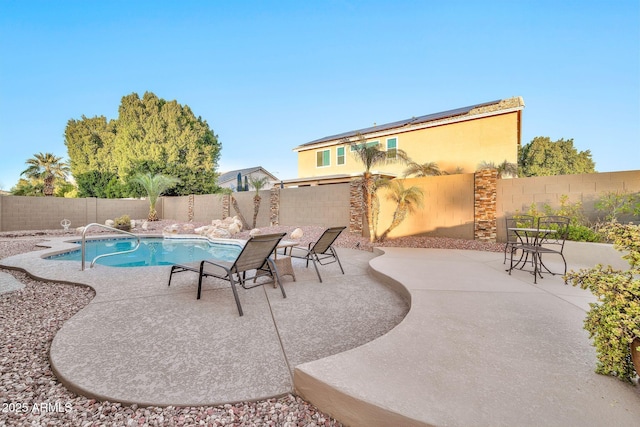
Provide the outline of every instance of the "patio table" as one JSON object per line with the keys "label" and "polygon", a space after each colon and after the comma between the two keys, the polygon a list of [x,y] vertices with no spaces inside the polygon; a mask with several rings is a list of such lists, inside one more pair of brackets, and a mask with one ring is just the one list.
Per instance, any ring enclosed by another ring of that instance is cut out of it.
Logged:
{"label": "patio table", "polygon": [[[299,245],[299,242],[293,241],[287,241],[281,240],[274,251],[273,259],[277,269],[280,277],[287,275],[291,276],[295,282],[296,279],[292,264],[291,257],[286,255],[287,248],[291,248],[295,246]],[[279,254],[277,249],[282,249],[285,251]],[[274,288],[277,286],[274,282]]]}
{"label": "patio table", "polygon": [[[541,253],[535,250],[536,247],[542,246],[542,244],[548,235],[556,233],[557,230],[551,229],[530,228],[518,227],[511,227],[507,229],[514,232],[521,243],[512,247],[510,267],[507,271],[511,274],[511,272],[515,267],[522,271],[528,260],[529,251],[522,248],[532,248],[532,259],[531,261],[534,268],[533,272],[534,276],[538,275],[542,278],[541,268],[544,268],[547,272],[551,273],[542,261]],[[523,253],[515,264],[513,262],[513,254],[519,247],[523,249]]]}

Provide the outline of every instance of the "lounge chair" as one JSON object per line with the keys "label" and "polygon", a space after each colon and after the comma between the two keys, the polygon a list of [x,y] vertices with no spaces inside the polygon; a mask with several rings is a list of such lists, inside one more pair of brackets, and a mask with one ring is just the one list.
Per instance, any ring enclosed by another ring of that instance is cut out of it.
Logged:
{"label": "lounge chair", "polygon": [[[203,277],[210,276],[229,281],[233,292],[239,315],[243,317],[243,312],[235,285],[237,281],[243,288],[248,289],[265,284],[263,283],[255,284],[251,286],[246,285],[247,280],[256,279],[262,276],[269,276],[279,285],[284,299],[286,294],[280,280],[276,267],[270,256],[286,233],[277,233],[279,234],[259,235],[255,236],[248,240],[234,262],[214,261],[205,260],[198,262],[186,264],[177,264],[172,266],[168,285],[169,287],[174,273],[189,271],[195,272],[199,274],[198,282],[197,299],[201,298],[202,282]],[[247,277],[247,272],[256,271],[252,276]]]}
{"label": "lounge chair", "polygon": [[307,269],[310,261],[312,261],[320,282],[323,282],[318,268],[316,264],[325,265],[337,262],[344,275],[344,271],[336,251],[332,245],[340,234],[346,227],[334,227],[326,229],[317,241],[309,243],[308,247],[301,247],[297,246],[290,248],[289,256],[293,258],[305,259]]}

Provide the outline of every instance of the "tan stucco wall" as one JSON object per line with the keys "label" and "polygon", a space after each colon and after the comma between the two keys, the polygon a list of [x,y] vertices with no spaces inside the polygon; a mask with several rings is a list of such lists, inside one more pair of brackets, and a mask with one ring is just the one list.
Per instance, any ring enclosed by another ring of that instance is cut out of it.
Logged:
{"label": "tan stucco wall", "polygon": [[[512,163],[517,163],[517,149],[519,141],[519,123],[520,111],[486,117],[406,132],[401,132],[374,138],[369,138],[368,141],[379,141],[382,148],[386,148],[386,141],[390,138],[397,138],[397,148],[404,150],[412,160],[418,163],[436,162],[442,171],[452,171],[459,167],[466,173],[473,173],[477,168],[479,163],[484,161],[498,164],[506,160]],[[298,152],[298,177],[303,178],[328,175],[362,173],[363,165],[349,152],[349,146],[337,141],[331,147],[314,148]],[[316,167],[316,152],[330,149],[331,166],[327,167]],[[375,168],[377,171],[401,175],[406,167],[400,163],[392,163]],[[346,154],[344,165],[336,165],[336,148],[344,145]]]}
{"label": "tan stucco wall", "polygon": [[[424,196],[423,200],[424,208],[416,213],[408,215],[406,219],[395,229],[390,232],[389,237],[395,237],[413,235],[443,236],[470,239],[474,237],[474,207],[473,174],[459,174],[455,175],[406,179],[402,181],[406,189],[415,185],[422,189]],[[380,190],[381,209],[378,224],[378,234],[382,234],[391,223],[396,204],[385,199],[385,190]]]}

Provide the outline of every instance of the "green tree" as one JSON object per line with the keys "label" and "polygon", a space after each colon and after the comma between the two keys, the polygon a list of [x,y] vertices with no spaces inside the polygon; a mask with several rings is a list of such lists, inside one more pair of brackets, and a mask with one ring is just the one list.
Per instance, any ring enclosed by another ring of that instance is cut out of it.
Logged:
{"label": "green tree", "polygon": [[180,181],[176,178],[160,174],[153,175],[150,173],[145,174],[138,174],[131,180],[140,184],[145,190],[149,198],[150,208],[148,218],[149,221],[157,221],[158,219],[157,212],[155,207],[158,199],[162,192],[171,187],[177,184]]}
{"label": "green tree", "polygon": [[54,196],[54,184],[57,179],[65,180],[69,172],[69,168],[67,164],[63,162],[61,157],[56,156],[51,153],[38,153],[26,161],[28,168],[20,174],[30,178],[41,179],[43,183],[43,192],[44,196]]}
{"label": "green tree", "polygon": [[443,175],[443,173],[436,162],[428,162],[420,164],[415,162],[410,162],[407,168],[404,172],[404,175],[407,176],[413,175],[417,177],[436,176]]}
{"label": "green tree", "polygon": [[358,134],[355,141],[350,141],[348,138],[343,140],[346,143],[350,144],[351,150],[355,158],[364,164],[365,169],[362,175],[361,182],[363,193],[365,200],[365,209],[369,231],[369,237],[371,242],[375,241],[377,237],[376,225],[373,216],[373,205],[377,203],[374,178],[371,172],[373,167],[391,162],[396,162],[398,161],[406,163],[410,161],[406,153],[402,149],[394,150],[393,156],[388,156],[387,152],[381,149],[379,144],[368,144],[362,135]]}
{"label": "green tree", "polygon": [[44,184],[42,180],[37,178],[33,178],[27,179],[21,178],[17,183],[11,190],[11,194],[18,196],[44,196]]}
{"label": "green tree", "polygon": [[258,192],[267,184],[269,178],[265,177],[257,178],[249,175],[248,181],[251,186],[255,189],[255,194],[253,199],[254,201],[254,206],[253,223],[252,228],[256,228],[257,218],[261,202],[261,197]]}
{"label": "green tree", "polygon": [[392,222],[388,228],[383,232],[378,241],[384,241],[390,232],[403,222],[409,213],[414,213],[419,208],[423,208],[423,192],[419,187],[413,186],[406,189],[400,180],[393,180],[387,187],[389,191],[387,195],[387,199],[397,204],[393,215]]}
{"label": "green tree", "polygon": [[[202,118],[196,117],[188,106],[182,106],[176,101],[166,101],[147,91],[142,98],[133,93],[122,98],[117,119],[108,122],[104,117],[87,118],[83,116],[81,120],[70,120],[65,131],[65,143],[68,149],[74,176],[86,175],[86,181],[101,186],[91,190],[83,185],[79,185],[80,193],[117,194],[124,196],[138,196],[142,191],[133,178],[142,173],[162,174],[178,178],[180,182],[167,190],[167,195],[181,195],[214,193],[218,190],[216,169],[221,147],[217,137]],[[114,183],[110,174],[116,175],[119,183]]]}
{"label": "green tree", "polygon": [[530,143],[522,147],[519,154],[518,165],[522,176],[544,176],[574,174],[589,173],[595,172],[595,164],[592,158],[590,150],[582,151],[578,152],[573,145],[573,139],[553,141],[548,137],[535,137]]}

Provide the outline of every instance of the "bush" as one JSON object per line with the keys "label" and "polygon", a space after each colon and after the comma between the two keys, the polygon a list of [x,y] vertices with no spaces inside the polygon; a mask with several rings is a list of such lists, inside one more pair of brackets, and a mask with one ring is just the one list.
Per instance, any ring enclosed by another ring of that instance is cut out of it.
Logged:
{"label": "bush", "polygon": [[613,270],[611,266],[598,265],[591,269],[583,269],[578,272],[571,271],[565,276],[565,280],[575,286],[590,290],[597,298],[597,303],[590,303],[590,308],[583,326],[594,340],[598,361],[596,373],[615,376],[623,381],[631,383],[636,374],[631,357],[630,345],[635,337],[640,337],[640,226],[611,223],[602,229],[608,239],[612,240],[616,249],[627,254],[621,257],[629,262],[630,269],[626,271]]}
{"label": "bush", "polygon": [[131,221],[129,215],[121,215],[123,216],[114,219],[114,227],[125,231],[130,230],[131,226]]}
{"label": "bush", "polygon": [[599,242],[603,241],[602,235],[597,231],[587,226],[583,225],[569,225],[568,240],[580,242]]}

